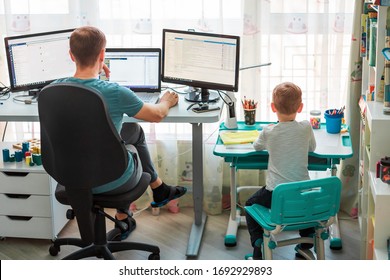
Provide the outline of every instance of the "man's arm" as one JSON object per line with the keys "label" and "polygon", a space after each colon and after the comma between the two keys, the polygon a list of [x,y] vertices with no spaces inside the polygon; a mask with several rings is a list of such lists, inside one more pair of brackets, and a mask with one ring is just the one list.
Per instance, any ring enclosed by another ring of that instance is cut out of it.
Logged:
{"label": "man's arm", "polygon": [[106,64],[103,64],[103,69],[102,69],[105,73],[105,75],[108,79],[110,76],[110,70]]}
{"label": "man's arm", "polygon": [[162,97],[160,99],[159,103],[155,104],[144,104],[138,113],[134,116],[135,118],[149,122],[159,122],[165,118],[168,114],[170,108],[174,106],[178,103],[178,94],[170,91],[164,93]]}

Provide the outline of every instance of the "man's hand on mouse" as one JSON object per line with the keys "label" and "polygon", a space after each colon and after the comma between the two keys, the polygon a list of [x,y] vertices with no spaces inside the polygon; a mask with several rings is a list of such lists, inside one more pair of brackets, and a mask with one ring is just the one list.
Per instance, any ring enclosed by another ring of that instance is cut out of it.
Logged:
{"label": "man's hand on mouse", "polygon": [[173,107],[174,106],[178,103],[179,97],[177,93],[169,91],[168,91],[163,94],[164,95],[160,98],[160,102],[167,102],[169,103],[169,107]]}

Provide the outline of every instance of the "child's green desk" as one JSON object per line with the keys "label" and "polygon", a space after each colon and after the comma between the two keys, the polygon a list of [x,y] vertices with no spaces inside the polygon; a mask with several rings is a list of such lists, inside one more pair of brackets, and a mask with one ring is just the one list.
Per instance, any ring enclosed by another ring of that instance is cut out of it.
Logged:
{"label": "child's green desk", "polygon": [[[245,217],[241,215],[241,209],[237,209],[237,195],[240,189],[246,189],[249,187],[238,187],[236,181],[236,173],[238,169],[267,169],[268,161],[268,151],[255,151],[251,144],[224,145],[219,136],[213,153],[224,158],[224,161],[230,163],[231,211],[228,228],[225,237],[225,246],[230,247],[235,246],[238,227],[246,224]],[[337,134],[330,134],[326,132],[326,125],[321,123],[321,129],[313,129],[316,140],[316,150],[309,153],[309,170],[325,171],[331,169],[331,176],[336,176],[336,166],[343,159],[352,157],[353,153],[349,132],[345,132]],[[339,231],[337,216],[335,222],[332,226],[330,233],[331,237],[329,246],[333,249],[342,249],[342,244]],[[238,129],[228,131],[251,130],[262,130],[262,127],[269,125],[269,122],[258,122],[254,125],[248,126],[242,122],[238,122]],[[229,130],[221,123],[219,130],[224,131]]]}

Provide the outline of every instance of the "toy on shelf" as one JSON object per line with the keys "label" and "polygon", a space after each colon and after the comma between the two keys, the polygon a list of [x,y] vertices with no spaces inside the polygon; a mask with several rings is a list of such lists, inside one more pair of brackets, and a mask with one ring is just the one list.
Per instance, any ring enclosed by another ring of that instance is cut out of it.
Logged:
{"label": "toy on shelf", "polygon": [[2,152],[3,156],[3,162],[20,162],[25,161],[26,165],[31,166],[38,165],[42,165],[40,142],[40,141],[36,139],[32,139],[22,143],[17,143],[13,145],[13,148],[17,150],[11,155],[10,150],[5,148]]}
{"label": "toy on shelf", "polygon": [[13,144],[13,148],[15,149],[22,150],[28,145],[30,151],[34,153],[39,153],[40,155],[40,140],[34,138],[21,143],[17,143]]}

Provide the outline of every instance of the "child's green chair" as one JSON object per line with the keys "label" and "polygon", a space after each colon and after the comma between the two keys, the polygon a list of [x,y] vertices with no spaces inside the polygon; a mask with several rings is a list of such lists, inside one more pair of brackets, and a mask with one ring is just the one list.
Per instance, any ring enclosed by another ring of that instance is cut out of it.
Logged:
{"label": "child's green chair", "polygon": [[[310,250],[302,250],[297,245],[296,250],[303,258],[321,260],[325,259],[324,242],[328,237],[328,228],[334,221],[335,216],[339,210],[340,205],[341,187],[341,182],[338,177],[332,176],[332,177],[280,184],[274,190],[272,196],[272,204],[271,209],[255,204],[251,206],[246,206],[245,209],[264,230],[263,241],[263,259],[272,259],[272,250],[278,247],[295,244],[306,243],[310,243],[314,245],[316,257],[312,254]],[[315,236],[311,237],[300,237],[283,240],[277,240],[274,236],[283,231],[297,231],[301,229],[311,228],[315,227]]]}

